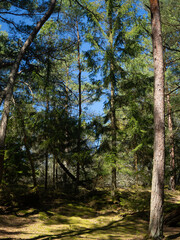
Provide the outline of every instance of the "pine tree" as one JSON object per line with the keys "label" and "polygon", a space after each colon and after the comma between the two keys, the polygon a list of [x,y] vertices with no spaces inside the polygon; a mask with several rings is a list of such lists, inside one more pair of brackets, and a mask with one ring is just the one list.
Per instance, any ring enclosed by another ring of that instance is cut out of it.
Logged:
{"label": "pine tree", "polygon": [[154,69],[154,129],[154,150],[153,167],[152,184],[151,197],[150,216],[150,220],[149,227],[150,237],[157,239],[163,239],[163,214],[164,192],[164,175],[165,153],[165,130],[164,107],[164,75],[163,52],[162,38],[161,27],[160,15],[159,0],[150,0],[150,4],[152,24],[152,39],[153,47]]}
{"label": "pine tree", "polygon": [[2,179],[3,173],[3,161],[4,157],[5,141],[8,117],[10,108],[10,104],[12,99],[13,94],[13,90],[15,83],[19,66],[24,55],[26,51],[36,36],[40,29],[47,20],[51,15],[52,14],[55,7],[56,1],[57,0],[51,0],[51,3],[49,9],[37,24],[27,39],[20,51],[12,67],[11,71],[9,75],[9,81],[6,88],[6,96],[4,102],[4,106],[2,115],[1,119],[0,130],[0,176],[0,184]]}

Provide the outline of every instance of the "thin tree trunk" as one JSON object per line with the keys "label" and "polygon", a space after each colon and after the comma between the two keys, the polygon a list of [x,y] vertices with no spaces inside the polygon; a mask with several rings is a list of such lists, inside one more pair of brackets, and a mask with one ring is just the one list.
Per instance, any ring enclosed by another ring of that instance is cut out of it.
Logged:
{"label": "thin tree trunk", "polygon": [[[48,93],[47,88],[49,85],[51,70],[50,53],[50,51],[48,51],[47,62],[47,75],[45,81],[45,83],[44,92],[46,96],[46,106],[45,117],[46,121],[45,132],[45,140],[46,140],[49,138],[47,137],[49,129],[48,128],[48,121],[49,115],[48,117],[49,109],[49,91]],[[48,165],[49,151],[48,147],[46,147],[45,154],[45,187],[46,191],[48,187]]]}
{"label": "thin tree trunk", "polygon": [[175,149],[174,140],[173,127],[172,114],[170,100],[170,96],[171,95],[167,94],[167,100],[168,116],[168,128],[170,136],[169,135],[170,145],[170,164],[171,174],[169,184],[171,190],[175,190],[176,182],[176,178],[175,161]]}
{"label": "thin tree trunk", "polygon": [[67,74],[66,78],[65,87],[65,111],[68,116],[68,104],[69,106],[68,102],[69,96],[68,97],[69,93],[68,85],[69,77],[69,66],[67,66],[67,70],[66,74]]}
{"label": "thin tree trunk", "polygon": [[136,183],[138,186],[138,155],[136,152],[134,155],[134,165],[136,176]]}
{"label": "thin tree trunk", "polygon": [[77,149],[78,147],[78,152],[77,169],[76,177],[77,179],[77,184],[78,186],[80,171],[80,161],[79,157],[80,159],[81,143],[81,120],[82,108],[81,103],[82,105],[81,94],[81,69],[80,52],[80,37],[79,32],[78,23],[76,20],[77,34],[77,41],[78,39],[77,43],[78,57],[78,67],[79,73],[78,77],[79,91],[79,112],[78,129],[78,144]]}
{"label": "thin tree trunk", "polygon": [[57,158],[55,158],[55,186],[57,189],[58,177],[58,165]]}
{"label": "thin tree trunk", "polygon": [[29,144],[27,138],[26,130],[25,128],[24,119],[23,119],[21,111],[19,107],[18,108],[19,118],[20,118],[22,130],[23,132],[23,137],[24,135],[23,139],[26,151],[27,156],[30,163],[32,174],[34,188],[35,187],[37,186],[37,183],[35,171],[34,162],[31,155]]}
{"label": "thin tree trunk", "polygon": [[48,153],[46,150],[45,159],[45,190],[47,190],[48,186]]}
{"label": "thin tree trunk", "polygon": [[24,132],[24,142],[26,150],[27,156],[29,160],[31,167],[32,174],[33,180],[33,184],[35,188],[37,185],[36,176],[35,171],[34,162],[31,155],[29,147],[27,141],[26,135]]}
{"label": "thin tree trunk", "polygon": [[[69,93],[68,88],[69,72],[69,68],[67,65],[67,70],[66,74],[67,73],[65,85],[65,109],[66,117],[68,117],[68,91]],[[65,143],[66,147],[65,145],[65,159],[63,161],[64,166],[67,168],[68,168],[68,164],[67,157],[66,157],[69,150],[68,149],[68,125],[66,122],[65,127],[65,139],[66,137]],[[63,184],[65,190],[67,186],[67,182],[68,180],[66,172],[64,170],[63,175]]]}
{"label": "thin tree trunk", "polygon": [[54,155],[53,157],[53,186],[55,190],[56,188],[56,160]]}
{"label": "thin tree trunk", "polygon": [[60,166],[65,172],[73,181],[77,182],[77,179],[66,167],[58,158],[57,161],[57,162]]}
{"label": "thin tree trunk", "polygon": [[115,107],[115,100],[114,102],[115,97],[115,93],[113,79],[111,82],[111,125],[112,131],[111,129],[112,141],[112,149],[113,159],[112,176],[112,195],[116,194],[115,193],[116,187],[117,189],[116,180],[116,124]]}
{"label": "thin tree trunk", "polygon": [[27,39],[20,51],[10,73],[9,78],[9,82],[6,88],[6,96],[4,102],[4,106],[0,124],[0,185],[2,180],[3,174],[4,156],[5,146],[5,141],[7,125],[8,117],[10,109],[10,102],[12,98],[13,94],[13,90],[15,83],[16,78],[20,63],[26,51],[33,41],[39,31],[45,22],[46,22],[53,12],[55,7],[56,1],[57,0],[51,0],[49,9],[37,24],[34,28],[32,32]]}
{"label": "thin tree trunk", "polygon": [[149,235],[154,239],[163,239],[163,216],[164,194],[164,173],[165,151],[165,134],[164,130],[165,126],[164,113],[164,73],[163,56],[163,52],[161,26],[160,16],[159,1],[157,0],[150,0],[151,17],[152,25],[152,38],[153,48],[154,70],[154,154],[153,163],[152,184],[151,197],[150,212]]}

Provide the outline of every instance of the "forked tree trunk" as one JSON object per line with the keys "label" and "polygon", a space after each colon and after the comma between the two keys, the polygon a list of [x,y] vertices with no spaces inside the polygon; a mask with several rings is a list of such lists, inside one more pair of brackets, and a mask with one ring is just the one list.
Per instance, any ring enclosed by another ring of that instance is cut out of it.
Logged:
{"label": "forked tree trunk", "polygon": [[46,22],[53,12],[55,7],[56,1],[57,0],[51,0],[49,9],[37,24],[34,28],[32,32],[27,39],[20,51],[10,73],[9,77],[9,81],[7,86],[5,90],[6,90],[6,94],[4,102],[4,106],[1,119],[0,126],[0,183],[1,183],[3,175],[4,156],[5,146],[5,140],[7,125],[8,118],[10,107],[10,102],[12,98],[13,94],[13,90],[15,83],[16,78],[20,63],[26,51],[33,41],[39,31],[45,22]]}
{"label": "forked tree trunk", "polygon": [[150,212],[149,235],[154,239],[163,239],[163,216],[164,194],[164,172],[165,150],[165,136],[164,129],[165,125],[164,114],[164,76],[163,51],[161,29],[160,15],[159,0],[150,0],[151,17],[152,25],[152,38],[153,48],[154,70],[154,152],[153,163],[152,184],[151,197]]}

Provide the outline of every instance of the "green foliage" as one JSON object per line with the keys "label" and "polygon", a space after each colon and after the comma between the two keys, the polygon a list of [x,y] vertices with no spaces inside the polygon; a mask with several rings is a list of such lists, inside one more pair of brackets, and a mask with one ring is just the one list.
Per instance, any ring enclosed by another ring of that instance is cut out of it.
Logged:
{"label": "green foliage", "polygon": [[[45,155],[48,151],[49,167],[49,178],[53,179],[53,159],[57,158],[66,163],[69,171],[75,176],[77,162],[81,164],[80,179],[91,182],[102,177],[102,182],[108,186],[112,167],[117,166],[119,185],[125,180],[127,185],[137,183],[147,185],[150,181],[152,164],[153,144],[153,70],[152,49],[150,35],[150,19],[143,9],[142,2],[115,0],[90,1],[86,0],[78,3],[74,1],[58,1],[55,12],[51,19],[44,25],[22,60],[14,92],[14,100],[11,109],[6,142],[5,171],[4,182],[18,182],[27,180],[24,176],[31,176],[31,169],[24,141],[24,134],[26,137],[27,145],[35,165],[35,170],[40,183],[44,172]],[[17,15],[22,13],[21,19],[17,16],[15,21],[2,13],[12,24],[6,21],[12,30],[8,33],[1,31],[0,36],[0,71],[1,75],[0,92],[6,87],[11,66],[15,59],[19,50],[34,24],[48,7],[49,1],[33,1],[13,1],[0,3],[1,10],[9,13],[15,10]],[[178,48],[179,36],[177,2],[163,0],[161,4],[163,38],[166,66],[166,93],[173,91],[170,97],[174,126],[173,130],[175,145],[177,179],[179,182],[179,106],[180,102],[179,93],[179,52]],[[79,88],[78,84],[77,23],[79,28],[80,38],[80,58],[82,74],[82,98],[81,131],[78,126],[78,108]],[[85,109],[97,101],[104,102],[104,116],[96,116]],[[170,174],[169,165],[170,133],[167,129],[166,146],[167,180]],[[116,119],[116,126],[112,132],[111,84],[114,89],[114,107]],[[116,134],[116,151],[112,145],[112,139]],[[81,151],[78,150],[78,143],[79,133],[81,137]],[[63,170],[57,167],[57,175],[63,176]]]}

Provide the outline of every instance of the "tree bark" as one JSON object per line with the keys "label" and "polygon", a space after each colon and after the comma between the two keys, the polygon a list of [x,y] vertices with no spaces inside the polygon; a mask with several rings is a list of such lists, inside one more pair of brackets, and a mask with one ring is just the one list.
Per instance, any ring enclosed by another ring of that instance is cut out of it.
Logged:
{"label": "tree bark", "polygon": [[[49,85],[51,70],[50,53],[48,50],[47,67],[47,74],[45,82],[44,93],[46,96],[46,105],[45,118],[47,122],[46,121],[45,131],[45,135],[44,137],[46,141],[48,137],[47,138],[48,132],[48,125],[49,115],[48,117],[49,111],[49,91],[48,93],[47,88]],[[46,147],[45,152],[45,190],[47,190],[48,186],[48,170],[49,160],[48,162],[49,158],[49,151],[48,147]]]}
{"label": "tree bark", "polygon": [[174,139],[173,128],[172,113],[170,101],[170,94],[167,94],[167,102],[168,118],[168,128],[170,136],[169,135],[170,149],[170,164],[171,174],[169,184],[171,190],[175,190],[176,182],[176,177],[175,160],[175,150]]}
{"label": "tree bark", "polygon": [[164,113],[164,75],[163,52],[162,39],[161,26],[160,15],[159,0],[150,0],[151,19],[152,29],[153,58],[154,60],[154,152],[153,163],[152,184],[151,197],[150,212],[149,235],[154,239],[163,239],[163,216],[164,194],[164,172],[165,150],[165,135],[164,130],[165,126]]}
{"label": "tree bark", "polygon": [[57,161],[60,166],[64,171],[72,180],[76,182],[77,180],[77,179],[66,167],[57,157]]}
{"label": "tree bark", "polygon": [[5,140],[7,125],[8,118],[10,107],[10,102],[12,98],[13,94],[13,90],[15,83],[16,78],[20,63],[26,51],[33,41],[39,31],[45,22],[46,22],[53,12],[55,7],[56,1],[57,0],[51,0],[49,9],[37,24],[27,39],[20,51],[15,62],[12,67],[9,77],[9,82],[6,88],[6,96],[4,102],[4,106],[0,124],[0,183],[1,183],[3,175],[4,156],[5,146]]}
{"label": "tree bark", "polygon": [[82,105],[81,94],[81,69],[80,52],[80,37],[79,32],[78,21],[76,21],[77,33],[77,42],[78,58],[78,67],[79,73],[78,77],[79,93],[79,102],[78,104],[79,108],[79,112],[78,129],[78,147],[77,145],[78,152],[77,169],[76,177],[77,179],[77,184],[78,186],[80,171],[80,159],[81,143],[81,120],[82,108],[81,103]]}
{"label": "tree bark", "polygon": [[24,120],[22,113],[18,105],[17,110],[19,114],[19,116],[21,123],[21,125],[23,136],[24,145],[26,150],[27,157],[30,163],[32,173],[33,183],[34,187],[38,186],[37,185],[36,175],[35,170],[33,158],[32,158],[29,145],[27,136],[25,127]]}
{"label": "tree bark", "polygon": [[116,120],[115,101],[115,74],[114,72],[115,70],[113,58],[114,57],[113,38],[113,28],[112,9],[112,2],[110,1],[108,1],[108,12],[109,30],[109,35],[110,53],[110,75],[111,93],[110,109],[111,117],[111,140],[112,148],[111,146],[113,162],[112,171],[111,192],[112,197],[113,196],[115,195],[115,191],[117,187],[116,172],[116,155],[117,151],[116,147],[117,143],[116,129]]}
{"label": "tree bark", "polygon": [[53,157],[53,186],[55,190],[56,188],[56,160],[54,155]]}
{"label": "tree bark", "polygon": [[[68,117],[68,108],[69,102],[68,104],[69,95],[68,97],[69,93],[68,89],[69,73],[69,67],[67,64],[66,68],[67,66],[67,71],[65,86],[65,109],[66,117]],[[68,125],[66,122],[65,127],[65,139],[66,137],[65,144],[65,159],[63,161],[64,166],[67,168],[68,168],[68,164],[67,155],[69,151],[68,146]],[[67,182],[68,180],[66,172],[64,170],[63,177],[63,186],[65,190],[67,186]]]}
{"label": "tree bark", "polygon": [[115,191],[117,187],[116,180],[116,123],[115,106],[115,96],[114,83],[114,79],[111,79],[111,127],[112,143],[112,149],[113,159],[112,176],[112,186],[111,184],[112,195],[115,195]]}

